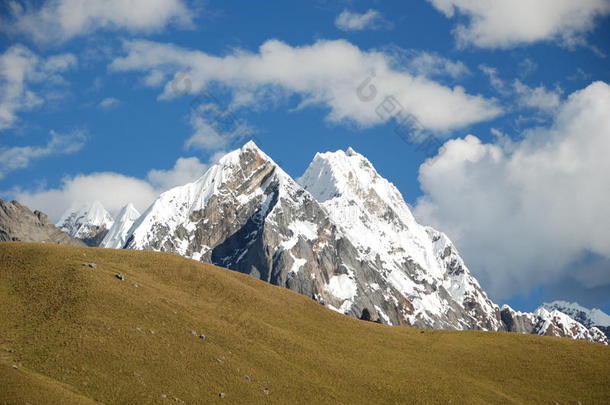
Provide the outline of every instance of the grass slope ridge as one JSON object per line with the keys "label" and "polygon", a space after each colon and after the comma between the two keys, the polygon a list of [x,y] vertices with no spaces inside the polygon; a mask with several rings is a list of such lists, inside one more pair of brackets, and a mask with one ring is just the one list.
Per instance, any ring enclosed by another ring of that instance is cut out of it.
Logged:
{"label": "grass slope ridge", "polygon": [[[316,403],[471,403],[610,403],[610,347],[587,342],[509,333],[439,331],[379,325],[339,315],[302,296],[244,275],[169,254],[22,243],[0,243],[0,403],[125,404],[171,404],[176,397],[188,404],[227,403],[295,404]],[[124,282],[114,276],[124,274]],[[82,265],[93,262],[97,268]]]}

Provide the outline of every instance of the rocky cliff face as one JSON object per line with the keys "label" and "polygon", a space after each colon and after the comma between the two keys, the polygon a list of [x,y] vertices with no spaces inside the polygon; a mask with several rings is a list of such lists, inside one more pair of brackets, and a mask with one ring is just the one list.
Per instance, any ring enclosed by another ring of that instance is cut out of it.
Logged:
{"label": "rocky cliff face", "polygon": [[608,339],[602,331],[595,327],[587,327],[564,313],[557,310],[548,310],[543,307],[538,308],[534,313],[526,313],[516,311],[506,305],[502,307],[501,316],[503,321],[506,326],[508,331],[522,333],[528,333],[548,336],[565,337],[575,339],[587,340],[604,344],[609,344]]}
{"label": "rocky cliff face", "polygon": [[367,159],[350,148],[346,151],[317,154],[305,173],[298,181],[323,205],[333,222],[356,248],[361,262],[367,264],[383,281],[380,286],[383,295],[390,299],[397,305],[404,304],[402,309],[407,324],[437,328],[502,330],[498,307],[488,298],[467,268],[456,249],[446,235],[432,228],[423,226],[417,223],[404,199],[396,187],[379,175]]}
{"label": "rocky cliff face", "polygon": [[[417,224],[397,190],[377,174],[367,160],[351,151],[350,156],[356,165],[365,164],[369,175],[385,188],[384,193],[374,194],[371,189],[356,190],[357,200],[344,194],[344,200],[333,199],[332,204],[314,188],[317,166],[313,166],[303,178],[301,187],[251,142],[240,149],[229,154],[197,181],[162,194],[132,227],[125,247],[167,251],[230,268],[306,295],[337,311],[357,317],[366,309],[373,319],[387,324],[459,329],[480,329],[497,330],[502,328],[498,309],[484,294],[445,235]],[[342,211],[333,209],[333,205],[352,206],[363,215],[360,222],[354,221],[347,227]],[[338,178],[324,177],[327,182],[342,181]],[[369,239],[360,238],[362,230]],[[382,235],[393,228],[393,234]]]}
{"label": "rocky cliff face", "polygon": [[8,202],[0,200],[0,241],[12,241],[41,242],[74,245],[85,245],[82,242],[57,229],[53,224],[49,222],[47,215],[39,211],[32,212],[29,208],[21,204],[16,201]]}
{"label": "rocky cliff face", "polygon": [[556,301],[549,303],[544,303],[541,307],[551,312],[556,310],[569,316],[586,327],[589,328],[595,327],[600,330],[610,339],[610,316],[599,309],[589,309],[575,303],[564,301]]}
{"label": "rocky cliff face", "polygon": [[69,208],[62,216],[56,225],[59,229],[73,237],[81,240],[89,246],[99,246],[114,223],[114,219],[105,209],[99,201],[84,204],[80,206]]}

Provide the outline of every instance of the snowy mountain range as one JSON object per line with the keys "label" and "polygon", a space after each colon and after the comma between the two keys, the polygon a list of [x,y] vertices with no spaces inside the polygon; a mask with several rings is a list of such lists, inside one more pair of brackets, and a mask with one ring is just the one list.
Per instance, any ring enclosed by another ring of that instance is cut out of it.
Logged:
{"label": "snowy mountain range", "polygon": [[106,247],[165,251],[239,271],[308,296],[333,310],[355,317],[366,317],[386,324],[462,330],[467,329],[510,331],[577,338],[607,343],[607,337],[593,324],[581,324],[559,309],[541,308],[534,313],[519,313],[506,306],[501,309],[491,301],[464,263],[457,250],[444,233],[418,223],[397,188],[379,175],[367,159],[353,150],[317,154],[301,178],[294,180],[253,143],[249,143],[226,155],[196,181],[165,192],[140,216],[133,206],[124,207],[115,222],[98,202],[90,208],[67,212],[59,223],[73,235],[91,235],[90,229],[109,229],[100,245]]}
{"label": "snowy mountain range", "polygon": [[595,327],[603,331],[606,336],[610,337],[610,316],[599,309],[588,309],[576,303],[572,303],[564,301],[556,301],[549,303],[545,303],[541,306],[549,311],[557,310],[569,316],[583,325],[590,328]]}
{"label": "snowy mountain range", "polygon": [[140,212],[130,203],[122,208],[113,224],[102,241],[99,246],[106,248],[113,248],[118,249],[122,248],[125,244],[127,236],[133,224],[140,216]]}
{"label": "snowy mountain range", "polygon": [[65,212],[57,223],[56,226],[62,231],[77,239],[81,240],[90,246],[98,246],[114,223],[114,219],[105,209],[98,200],[78,206],[72,207]]}

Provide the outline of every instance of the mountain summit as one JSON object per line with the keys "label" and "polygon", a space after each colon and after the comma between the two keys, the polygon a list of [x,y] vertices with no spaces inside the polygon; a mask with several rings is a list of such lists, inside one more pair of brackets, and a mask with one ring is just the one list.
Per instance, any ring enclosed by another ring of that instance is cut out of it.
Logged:
{"label": "mountain summit", "polygon": [[110,215],[99,201],[92,202],[69,208],[62,216],[56,225],[59,229],[73,237],[81,240],[90,246],[98,246],[114,222],[114,218]]}
{"label": "mountain summit", "polygon": [[[125,207],[101,245],[107,247],[170,252],[237,271],[305,295],[338,312],[355,317],[392,325],[405,325],[438,329],[512,331],[587,339],[604,343],[608,340],[599,330],[583,325],[560,312],[519,313],[509,308],[501,309],[491,301],[467,267],[449,238],[441,232],[418,223],[397,188],[381,176],[367,159],[352,149],[317,154],[302,177],[295,181],[252,141],[226,155],[194,182],[171,189],[161,194],[141,216],[130,206]],[[77,235],[98,226],[101,210],[97,207],[67,215],[65,228],[77,230]]]}
{"label": "mountain summit", "polygon": [[99,246],[106,248],[122,248],[125,244],[127,235],[132,225],[140,216],[140,212],[130,203],[122,208],[118,215],[116,220],[102,241]]}
{"label": "mountain summit", "polygon": [[131,228],[126,248],[175,252],[184,256],[236,270],[308,296],[337,311],[356,317],[366,316],[383,323],[441,328],[498,330],[502,327],[498,307],[491,302],[471,275],[448,238],[438,231],[418,224],[397,189],[378,174],[368,160],[351,149],[334,153],[318,154],[298,184],[253,143],[249,142],[240,149],[226,155],[195,182],[169,190],[161,195]]}

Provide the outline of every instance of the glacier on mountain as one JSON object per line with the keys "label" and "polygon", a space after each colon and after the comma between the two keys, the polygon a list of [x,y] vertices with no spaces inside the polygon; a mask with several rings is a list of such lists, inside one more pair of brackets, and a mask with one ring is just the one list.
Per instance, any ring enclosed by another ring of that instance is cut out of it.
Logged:
{"label": "glacier on mountain", "polygon": [[130,203],[122,208],[113,224],[99,246],[106,248],[112,248],[119,249],[124,247],[126,242],[127,236],[133,224],[140,216],[140,212]]}
{"label": "glacier on mountain", "polygon": [[93,201],[93,202],[71,207],[65,211],[56,225],[59,229],[73,237],[81,240],[90,246],[98,246],[114,223],[114,218],[110,215],[99,201]]}

